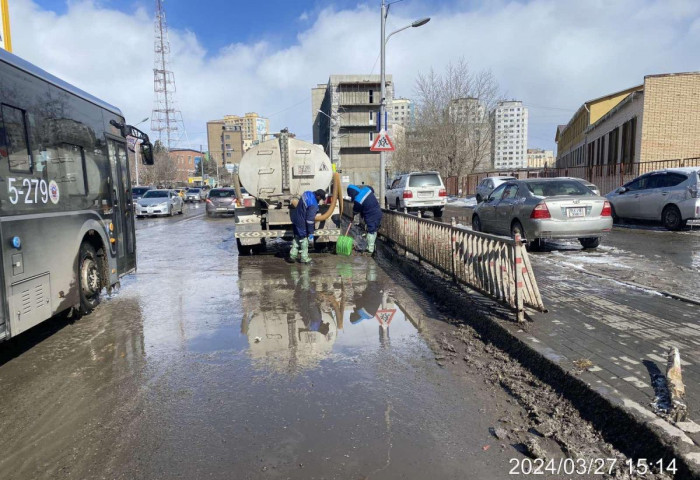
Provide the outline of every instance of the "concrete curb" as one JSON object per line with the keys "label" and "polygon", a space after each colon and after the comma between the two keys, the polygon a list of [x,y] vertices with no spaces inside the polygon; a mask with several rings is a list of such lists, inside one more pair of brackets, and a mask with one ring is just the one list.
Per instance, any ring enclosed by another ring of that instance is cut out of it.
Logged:
{"label": "concrete curb", "polygon": [[[490,342],[517,360],[541,380],[554,388],[570,401],[581,413],[582,417],[591,422],[609,442],[628,456],[635,459],[663,459],[665,464],[675,459],[678,470],[675,478],[700,478],[700,449],[683,431],[659,417],[640,404],[622,395],[612,385],[596,382],[597,378],[587,372],[580,373],[573,370],[571,360],[560,354],[504,316],[499,315],[497,305],[478,293],[466,291],[439,273],[397,253],[384,242],[378,242],[381,254],[404,273],[417,285],[437,301],[439,307],[468,324]],[[474,299],[483,304],[483,308],[475,308]]]}

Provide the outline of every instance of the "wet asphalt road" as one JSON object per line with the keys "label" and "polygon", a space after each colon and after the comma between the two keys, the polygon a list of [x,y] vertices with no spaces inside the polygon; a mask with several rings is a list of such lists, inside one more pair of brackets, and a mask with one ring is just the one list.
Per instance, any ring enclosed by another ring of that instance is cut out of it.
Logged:
{"label": "wet asphalt road", "polygon": [[[603,238],[601,246],[594,250],[583,250],[578,241],[548,241],[542,251],[530,253],[535,266],[539,262],[559,267],[563,270],[573,272],[581,270],[602,274],[623,281],[628,281],[647,286],[653,289],[671,292],[700,300],[700,224],[678,232],[668,231],[658,224],[626,222],[615,226],[612,231]],[[471,224],[472,208],[447,206],[442,221],[449,222],[451,217],[455,217],[457,223],[467,226]]]}
{"label": "wet asphalt road", "polygon": [[112,294],[90,315],[78,320],[55,318],[0,347],[0,479],[55,478],[120,478],[131,479],[180,478],[508,478],[510,457],[521,456],[511,447],[484,448],[495,441],[487,431],[510,404],[505,392],[484,389],[482,382],[458,377],[438,366],[421,330],[434,314],[429,301],[385,266],[365,257],[316,256],[313,266],[287,265],[277,256],[237,257],[231,218],[205,218],[202,206],[174,218],[139,220],[137,230],[139,272],[123,279],[121,290]]}

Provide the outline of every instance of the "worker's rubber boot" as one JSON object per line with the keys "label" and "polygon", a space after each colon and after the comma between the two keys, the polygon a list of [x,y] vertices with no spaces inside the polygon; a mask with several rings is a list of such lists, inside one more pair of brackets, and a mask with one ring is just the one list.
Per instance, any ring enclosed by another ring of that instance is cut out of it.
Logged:
{"label": "worker's rubber boot", "polygon": [[375,233],[368,233],[367,236],[367,253],[371,255],[373,255],[375,251],[375,246],[377,235],[376,231]]}
{"label": "worker's rubber boot", "polygon": [[309,255],[309,240],[308,238],[304,238],[299,241],[301,248],[301,255],[300,262],[306,264],[311,263],[311,259]]}
{"label": "worker's rubber boot", "polygon": [[292,246],[289,255],[288,260],[287,258],[288,263],[294,263],[297,259],[299,255],[299,250],[300,246],[299,241],[295,236],[292,241]]}

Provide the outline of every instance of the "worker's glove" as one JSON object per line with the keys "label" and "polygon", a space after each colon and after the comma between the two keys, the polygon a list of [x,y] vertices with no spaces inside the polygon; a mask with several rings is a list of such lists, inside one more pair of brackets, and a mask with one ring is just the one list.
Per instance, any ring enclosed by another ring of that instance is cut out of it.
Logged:
{"label": "worker's glove", "polygon": [[309,235],[308,238],[309,242],[312,243],[313,243],[314,239],[314,236],[313,235]]}

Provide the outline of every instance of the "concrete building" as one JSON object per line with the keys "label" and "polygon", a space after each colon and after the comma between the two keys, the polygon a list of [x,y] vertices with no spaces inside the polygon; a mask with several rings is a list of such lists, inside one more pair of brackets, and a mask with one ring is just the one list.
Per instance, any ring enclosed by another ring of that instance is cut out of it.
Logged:
{"label": "concrete building", "polygon": [[[590,166],[608,166],[608,171],[613,172],[619,164],[700,157],[700,72],[650,75],[644,77],[644,84],[587,102],[576,112],[566,127],[557,129],[557,167]],[[575,129],[576,135],[566,135]],[[601,99],[606,99],[607,103],[602,105]]]}
{"label": "concrete building", "polygon": [[393,100],[387,109],[389,114],[389,125],[400,125],[405,129],[412,130],[415,125],[415,115],[414,104],[410,99],[402,98],[393,99]]}
{"label": "concrete building", "polygon": [[225,167],[227,164],[232,165],[238,165],[244,153],[244,145],[243,134],[240,126],[236,125],[231,125],[227,126],[223,120],[211,121],[207,123],[207,127],[208,149],[210,157],[217,162],[220,167]]}
{"label": "concrete building", "polygon": [[452,99],[449,106],[449,114],[453,120],[461,123],[476,124],[480,124],[487,121],[486,114],[486,108],[478,98],[470,97]]}
{"label": "concrete building", "polygon": [[169,154],[170,162],[174,163],[176,172],[174,180],[175,182],[186,183],[189,177],[200,176],[200,172],[195,172],[195,168],[201,168],[200,163],[204,157],[204,153],[193,149],[170,149]]}
{"label": "concrete building", "polygon": [[493,138],[492,148],[493,168],[498,169],[505,169],[509,170],[527,167],[528,115],[528,109],[522,105],[522,101],[500,101],[491,115],[492,138]]}
{"label": "concrete building", "polygon": [[230,115],[225,115],[223,121],[227,129],[234,131],[236,130],[232,127],[239,126],[243,136],[244,151],[259,143],[268,139],[269,133],[269,119],[265,118],[254,112],[248,112],[244,116]]}
{"label": "concrete building", "polygon": [[[312,89],[312,122],[314,134],[313,142],[324,146],[333,163],[339,165],[342,172],[341,177],[344,185],[350,183],[371,185],[377,192],[379,188],[379,153],[371,152],[370,148],[377,134],[377,119],[380,103],[380,75],[331,75],[325,88],[320,84]],[[386,99],[387,107],[392,105],[394,90],[392,76],[386,75]],[[325,115],[316,111],[321,110]]]}
{"label": "concrete building", "polygon": [[536,148],[532,149],[527,149],[527,168],[553,168],[555,165],[555,161],[554,152],[551,150],[547,150]]}

